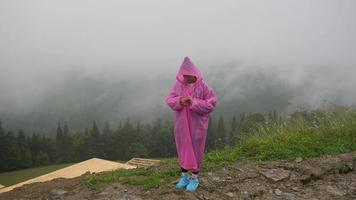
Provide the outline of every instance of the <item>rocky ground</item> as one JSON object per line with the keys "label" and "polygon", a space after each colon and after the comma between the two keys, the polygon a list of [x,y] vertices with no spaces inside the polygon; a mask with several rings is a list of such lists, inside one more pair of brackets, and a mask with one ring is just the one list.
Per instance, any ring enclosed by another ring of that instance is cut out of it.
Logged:
{"label": "rocky ground", "polygon": [[199,175],[200,183],[199,189],[193,193],[188,193],[184,191],[175,189],[175,182],[164,185],[156,189],[151,189],[147,191],[142,191],[138,186],[123,185],[119,183],[115,183],[107,185],[96,190],[92,190],[83,184],[84,176],[72,179],[58,179],[45,183],[37,183],[28,185],[0,195],[0,199],[8,200],[15,199],[63,199],[76,200],[83,199],[96,200],[119,199],[168,199],[172,200],[177,199],[265,199],[286,199],[290,200],[297,199],[356,199],[356,172],[351,170],[353,163],[352,157],[356,156],[356,152],[308,159],[305,160],[299,159],[292,161],[267,161],[269,162],[244,160],[236,162],[234,165],[217,170],[213,172],[203,172]]}

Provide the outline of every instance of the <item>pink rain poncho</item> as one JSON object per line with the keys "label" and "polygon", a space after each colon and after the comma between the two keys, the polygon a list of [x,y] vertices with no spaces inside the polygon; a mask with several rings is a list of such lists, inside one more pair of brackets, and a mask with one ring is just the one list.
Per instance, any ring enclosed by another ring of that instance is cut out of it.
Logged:
{"label": "pink rain poncho", "polygon": [[[217,102],[217,98],[216,94],[210,86],[203,80],[203,76],[199,70],[191,61],[187,56],[185,58],[177,74],[176,78],[177,80],[169,92],[166,98],[166,102],[174,111],[174,135],[180,167],[194,172],[200,170],[201,164],[203,158],[210,114],[215,108]],[[196,76],[197,79],[195,83],[189,84],[185,82],[183,75],[191,75]],[[184,106],[180,104],[180,99],[187,96],[191,96],[192,100],[191,104]]]}

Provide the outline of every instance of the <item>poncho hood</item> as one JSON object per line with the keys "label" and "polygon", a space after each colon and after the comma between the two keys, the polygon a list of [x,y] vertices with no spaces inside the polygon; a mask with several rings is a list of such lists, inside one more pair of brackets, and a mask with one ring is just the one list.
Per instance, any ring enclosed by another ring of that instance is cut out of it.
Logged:
{"label": "poncho hood", "polygon": [[191,75],[196,76],[197,80],[196,82],[199,82],[204,79],[203,78],[201,71],[195,66],[189,57],[185,57],[176,76],[176,78],[179,82],[184,83],[186,83],[184,79],[183,75]]}

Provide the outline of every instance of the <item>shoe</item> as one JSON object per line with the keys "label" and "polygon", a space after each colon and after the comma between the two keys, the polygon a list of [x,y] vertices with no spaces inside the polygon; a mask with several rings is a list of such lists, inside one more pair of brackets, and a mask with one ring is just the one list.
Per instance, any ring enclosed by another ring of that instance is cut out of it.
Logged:
{"label": "shoe", "polygon": [[189,180],[189,184],[187,185],[186,190],[188,192],[193,192],[198,188],[199,182],[198,178],[190,178]]}
{"label": "shoe", "polygon": [[184,189],[189,183],[189,176],[187,175],[182,175],[179,181],[176,185],[176,188],[179,189]]}

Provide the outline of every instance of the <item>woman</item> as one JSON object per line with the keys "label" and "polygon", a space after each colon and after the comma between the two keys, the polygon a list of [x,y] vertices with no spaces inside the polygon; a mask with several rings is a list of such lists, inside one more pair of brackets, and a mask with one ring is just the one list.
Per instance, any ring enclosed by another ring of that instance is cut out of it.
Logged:
{"label": "woman", "polygon": [[[213,90],[203,79],[202,73],[197,68],[188,57],[186,57],[181,65],[176,77],[176,81],[166,98],[166,102],[174,111],[174,134],[176,146],[181,172],[181,176],[179,181],[176,186],[177,189],[185,189],[189,192],[194,192],[197,188],[199,184],[198,178],[198,174],[200,170],[205,148],[205,145],[210,114],[215,108],[217,102],[217,98],[216,94]],[[188,176],[188,171],[192,171],[192,176]]]}

